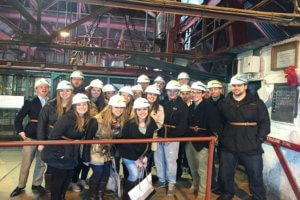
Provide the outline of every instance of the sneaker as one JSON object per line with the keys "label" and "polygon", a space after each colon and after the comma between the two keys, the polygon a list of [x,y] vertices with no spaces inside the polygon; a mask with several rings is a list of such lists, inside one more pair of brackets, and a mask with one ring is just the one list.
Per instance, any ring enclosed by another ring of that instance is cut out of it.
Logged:
{"label": "sneaker", "polygon": [[78,185],[77,183],[73,183],[72,181],[71,185],[72,191],[76,192],[80,192],[81,190],[81,189]]}
{"label": "sneaker", "polygon": [[89,189],[89,185],[88,185],[86,180],[80,180],[79,183],[84,189],[88,190]]}
{"label": "sneaker", "polygon": [[175,186],[173,185],[169,185],[167,195],[170,196],[174,196],[175,194]]}
{"label": "sneaker", "polygon": [[155,189],[157,189],[161,188],[166,187],[166,183],[164,182],[157,181],[154,186]]}

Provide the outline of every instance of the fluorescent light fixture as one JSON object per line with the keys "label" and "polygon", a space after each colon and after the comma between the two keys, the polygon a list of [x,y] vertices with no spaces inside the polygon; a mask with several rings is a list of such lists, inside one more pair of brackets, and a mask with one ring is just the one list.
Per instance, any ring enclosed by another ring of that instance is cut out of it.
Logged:
{"label": "fluorescent light fixture", "polygon": [[70,33],[66,31],[61,31],[60,34],[60,36],[65,37],[63,38],[68,37],[70,36]]}

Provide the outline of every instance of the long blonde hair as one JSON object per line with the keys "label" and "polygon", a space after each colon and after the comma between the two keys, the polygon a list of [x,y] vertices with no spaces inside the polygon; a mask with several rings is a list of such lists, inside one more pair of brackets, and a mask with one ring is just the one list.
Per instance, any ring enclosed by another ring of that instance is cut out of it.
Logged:
{"label": "long blonde hair", "polygon": [[[148,113],[147,117],[145,121],[146,126],[148,126],[150,123],[151,118],[150,113],[151,111],[149,107],[148,108]],[[137,113],[137,109],[134,109],[134,118],[137,125],[138,127],[139,125],[139,119]]]}
{"label": "long blonde hair", "polygon": [[72,94],[68,101],[66,108],[65,106],[65,111],[62,103],[62,98],[60,97],[59,90],[56,92],[56,114],[59,116],[61,116],[66,112],[71,109],[72,105],[71,101],[72,101],[73,92]]}
{"label": "long blonde hair", "polygon": [[101,135],[105,136],[109,136],[113,133],[112,132],[111,126],[115,121],[120,127],[121,130],[123,126],[126,121],[125,110],[123,112],[121,116],[116,121],[116,117],[115,119],[112,112],[112,106],[108,105],[97,115],[95,117],[100,124],[98,131]]}
{"label": "long blonde hair", "polygon": [[84,131],[86,126],[89,122],[91,118],[90,111],[90,105],[88,102],[88,109],[86,113],[85,113],[83,117],[84,121],[82,121],[82,119],[79,114],[76,110],[76,105],[77,104],[73,105],[73,110],[75,114],[76,118],[76,122],[75,129],[81,132]]}

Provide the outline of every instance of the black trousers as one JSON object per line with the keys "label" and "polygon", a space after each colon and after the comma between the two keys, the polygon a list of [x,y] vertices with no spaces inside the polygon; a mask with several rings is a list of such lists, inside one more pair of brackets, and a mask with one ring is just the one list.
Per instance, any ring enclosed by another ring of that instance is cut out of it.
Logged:
{"label": "black trousers", "polygon": [[249,155],[238,153],[226,152],[222,151],[221,154],[220,169],[221,187],[223,191],[222,196],[226,199],[232,199],[234,195],[234,177],[237,165],[239,161],[244,165],[249,182],[250,192],[253,196],[253,199],[258,200],[264,200],[266,195],[263,180],[263,173],[262,175],[263,167],[263,162],[261,154],[253,155]]}
{"label": "black trousers", "polygon": [[73,170],[65,169],[59,169],[48,165],[49,170],[50,170],[52,175],[51,180],[51,200],[60,200],[64,199],[66,192],[70,183],[71,179],[73,175]]}
{"label": "black trousers", "polygon": [[77,183],[79,179],[80,171],[81,173],[81,180],[86,180],[87,178],[90,167],[83,164],[82,160],[80,157],[78,160],[78,164],[75,168],[74,170],[74,174],[72,178],[72,182],[75,183]]}

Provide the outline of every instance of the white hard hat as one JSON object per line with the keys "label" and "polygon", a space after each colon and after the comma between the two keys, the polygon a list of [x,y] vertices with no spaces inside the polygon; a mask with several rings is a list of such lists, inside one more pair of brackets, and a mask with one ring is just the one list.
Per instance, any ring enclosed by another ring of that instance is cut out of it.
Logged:
{"label": "white hard hat", "polygon": [[70,76],[70,78],[79,78],[84,79],[83,73],[82,72],[77,70],[77,71],[72,72]]}
{"label": "white hard hat", "polygon": [[145,93],[151,93],[159,95],[161,94],[160,89],[156,86],[158,85],[153,84],[153,85],[148,86],[145,91]]}
{"label": "white hard hat", "polygon": [[150,81],[149,77],[143,74],[139,76],[137,80],[137,83],[150,83]]}
{"label": "white hard hat", "polygon": [[41,78],[37,80],[34,85],[34,88],[36,88],[41,85],[47,85],[49,88],[50,85],[46,79],[42,78]]}
{"label": "white hard hat", "polygon": [[118,95],[116,95],[112,96],[109,100],[109,103],[107,103],[111,106],[116,107],[126,107],[126,103],[124,98],[122,96]]}
{"label": "white hard hat", "polygon": [[91,81],[89,85],[90,86],[88,86],[85,88],[86,90],[90,88],[91,87],[95,88],[99,88],[102,89],[103,87],[103,82],[102,81],[98,79],[95,79]]}
{"label": "white hard hat", "polygon": [[191,92],[191,87],[190,86],[185,84],[186,85],[182,85],[180,89],[180,92]]}
{"label": "white hard hat", "polygon": [[102,87],[103,92],[115,92],[116,90],[114,86],[110,84],[105,84],[107,85],[104,85],[103,89]]}
{"label": "white hard hat", "polygon": [[232,85],[235,84],[237,85],[242,84],[247,84],[248,81],[246,77],[240,74],[238,74],[234,76],[231,78],[230,84]]}
{"label": "white hard hat", "polygon": [[213,88],[222,88],[222,86],[223,88],[222,83],[217,80],[213,80],[208,82],[207,87],[208,89]]}
{"label": "white hard hat", "polygon": [[73,86],[72,85],[69,81],[63,80],[59,82],[57,86],[56,90],[63,90],[64,89],[69,90],[73,90]]}
{"label": "white hard hat", "polygon": [[84,94],[80,93],[77,93],[74,97],[73,95],[72,101],[72,105],[86,102],[90,102],[89,98]]}
{"label": "white hard hat", "polygon": [[160,76],[157,76],[154,81],[156,83],[157,82],[161,82],[165,83],[164,79]]}
{"label": "white hard hat", "polygon": [[143,90],[140,84],[139,84],[132,86],[131,89],[133,92],[136,91],[143,91]]}
{"label": "white hard hat", "polygon": [[206,85],[204,84],[200,81],[197,81],[193,83],[191,87],[191,89],[199,90],[202,91],[206,91]]}
{"label": "white hard hat", "polygon": [[119,91],[119,93],[124,92],[130,94],[132,96],[133,96],[133,92],[132,91],[131,86],[126,86],[122,87]]}
{"label": "white hard hat", "polygon": [[189,75],[185,72],[182,72],[178,75],[177,80],[184,79],[190,79]]}
{"label": "white hard hat", "polygon": [[148,101],[147,100],[147,99],[140,97],[138,98],[134,101],[133,107],[134,109],[138,109],[143,108],[150,107],[150,105]]}
{"label": "white hard hat", "polygon": [[166,90],[180,90],[180,86],[181,87],[178,81],[174,80],[172,80],[168,82],[166,86]]}

